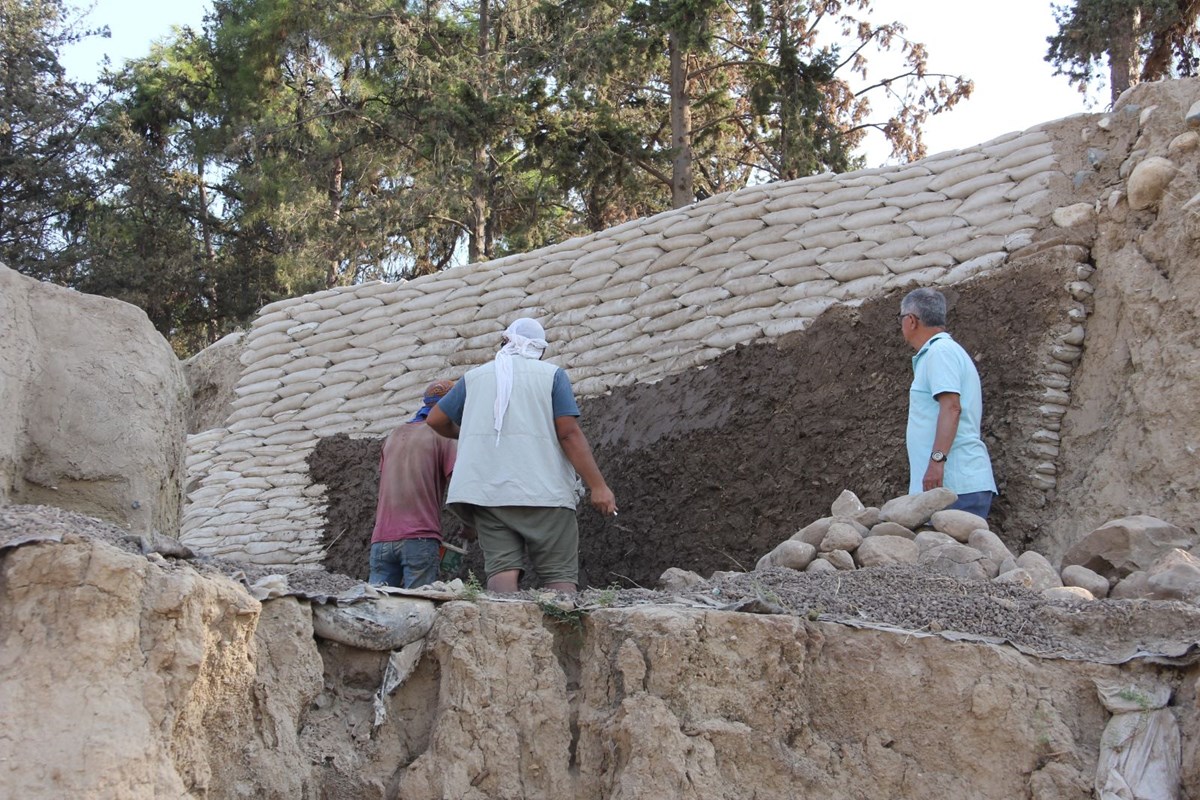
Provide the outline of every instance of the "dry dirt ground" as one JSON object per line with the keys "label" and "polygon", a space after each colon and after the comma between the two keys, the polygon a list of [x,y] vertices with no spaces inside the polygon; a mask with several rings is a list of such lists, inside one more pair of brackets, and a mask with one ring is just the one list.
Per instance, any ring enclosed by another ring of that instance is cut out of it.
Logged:
{"label": "dry dirt ground", "polygon": [[[1200,639],[1200,609],[1186,603],[1104,600],[1085,602],[1050,600],[1020,586],[968,581],[926,573],[921,567],[890,567],[815,574],[777,568],[751,573],[728,573],[684,592],[665,592],[646,589],[591,589],[581,592],[561,613],[555,603],[566,599],[527,591],[523,596],[539,602],[548,613],[570,622],[574,612],[650,604],[680,604],[753,613],[786,614],[859,626],[896,629],[914,635],[933,634],[969,640],[1008,643],[1029,654],[1118,664],[1143,651],[1190,660]],[[121,528],[85,515],[45,506],[10,506],[0,508],[0,552],[25,540],[78,536],[98,539],[131,552],[139,552],[138,541]],[[314,597],[337,594],[359,586],[360,580],[322,570],[299,570],[287,575],[291,593]],[[249,586],[270,571],[214,558],[168,559],[178,570],[191,567],[208,574],[222,574]]]}
{"label": "dry dirt ground", "polygon": [[[784,538],[823,515],[843,489],[853,490],[867,505],[878,505],[907,491],[904,433],[911,352],[899,334],[897,314],[901,292],[851,308],[834,307],[808,328],[774,343],[737,348],[708,365],[652,384],[635,385],[581,401],[582,425],[619,503],[619,517],[605,520],[587,508],[581,509],[581,586],[652,586],[664,570],[673,566],[708,575],[717,570],[746,570]],[[1035,380],[1051,329],[1066,319],[1068,266],[1036,261],[948,289],[950,330],[978,361],[985,395],[984,436],[991,451],[1001,492],[991,515],[992,527],[1016,553],[1028,548],[1037,535],[1037,509],[1025,507],[1041,497],[1030,489],[1016,449],[1032,431],[1019,429],[1041,390]],[[365,579],[377,488],[380,440],[339,436],[323,440],[308,460],[312,479],[328,487],[326,568]],[[483,575],[478,558],[469,558],[464,568]]]}

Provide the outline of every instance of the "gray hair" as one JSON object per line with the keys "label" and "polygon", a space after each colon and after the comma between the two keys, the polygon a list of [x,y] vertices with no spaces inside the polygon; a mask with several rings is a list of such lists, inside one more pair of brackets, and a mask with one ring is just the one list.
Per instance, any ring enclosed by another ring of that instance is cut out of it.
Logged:
{"label": "gray hair", "polygon": [[922,324],[929,327],[946,327],[946,299],[942,293],[932,288],[923,287],[911,291],[902,299],[900,309],[902,314],[915,314]]}

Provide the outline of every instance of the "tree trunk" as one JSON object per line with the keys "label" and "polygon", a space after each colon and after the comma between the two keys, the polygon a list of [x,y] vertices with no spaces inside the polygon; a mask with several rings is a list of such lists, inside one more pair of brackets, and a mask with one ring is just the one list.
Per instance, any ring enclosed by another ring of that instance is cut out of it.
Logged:
{"label": "tree trunk", "polygon": [[196,161],[199,211],[201,227],[206,259],[210,267],[215,261],[215,253],[212,241],[211,222],[209,211],[209,203],[205,181],[204,158],[197,153]]}
{"label": "tree trunk", "polygon": [[1120,95],[1133,84],[1138,74],[1137,63],[1138,57],[1137,46],[1140,30],[1140,12],[1135,10],[1126,25],[1113,24],[1113,36],[1109,51],[1111,102],[1115,104]]}
{"label": "tree trunk", "polygon": [[1186,40],[1200,13],[1200,0],[1177,0],[1178,15],[1174,23],[1167,29],[1154,34],[1150,49],[1141,70],[1140,81],[1147,82],[1170,77],[1174,52],[1177,44]]}
{"label": "tree trunk", "polygon": [[[488,152],[480,129],[480,142],[474,148],[472,161],[471,214],[468,245],[468,262],[476,263],[486,258],[488,249],[487,237],[488,199]],[[489,57],[490,13],[489,0],[479,0],[478,64],[479,96],[481,102],[486,104],[490,98],[488,67]]]}
{"label": "tree trunk", "polygon": [[327,288],[332,288],[338,284],[340,272],[340,259],[337,251],[338,245],[337,227],[340,220],[342,200],[342,192],[344,165],[341,156],[337,156],[334,161],[331,172],[328,191],[329,195],[332,226],[330,231],[329,258],[328,269],[326,281]]}
{"label": "tree trunk", "polygon": [[670,102],[671,144],[674,151],[671,186],[673,208],[680,208],[695,202],[692,172],[691,123],[689,84],[687,72],[688,60],[676,33],[672,31],[669,35],[670,76],[669,80]]}

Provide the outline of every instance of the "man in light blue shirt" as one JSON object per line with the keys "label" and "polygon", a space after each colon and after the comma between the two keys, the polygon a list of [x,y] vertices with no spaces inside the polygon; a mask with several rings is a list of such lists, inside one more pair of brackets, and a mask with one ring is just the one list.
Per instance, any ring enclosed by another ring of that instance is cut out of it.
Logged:
{"label": "man in light blue shirt", "polygon": [[946,299],[939,291],[920,287],[906,295],[900,305],[900,322],[905,340],[917,352],[912,361],[914,377],[910,389],[906,439],[910,469],[909,493],[914,494],[944,486],[954,491],[959,498],[950,508],[968,511],[986,519],[997,490],[987,449],[981,437],[982,394],[978,372],[971,358],[946,330]]}

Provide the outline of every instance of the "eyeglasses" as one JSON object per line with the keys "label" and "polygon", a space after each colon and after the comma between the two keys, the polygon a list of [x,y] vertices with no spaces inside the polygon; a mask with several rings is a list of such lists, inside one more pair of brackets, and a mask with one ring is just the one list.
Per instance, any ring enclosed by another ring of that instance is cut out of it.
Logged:
{"label": "eyeglasses", "polygon": [[904,318],[912,316],[915,317],[916,315],[910,312],[911,313],[900,313],[898,316],[899,321],[903,322]]}

